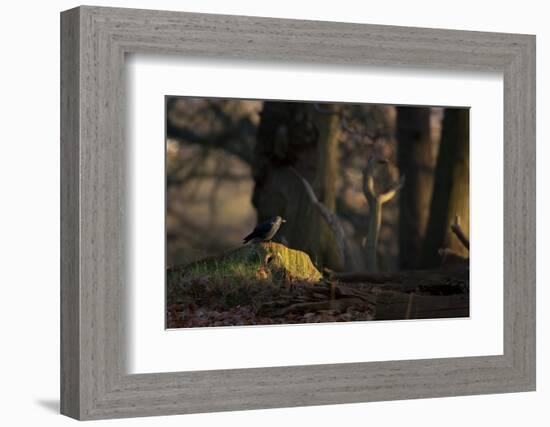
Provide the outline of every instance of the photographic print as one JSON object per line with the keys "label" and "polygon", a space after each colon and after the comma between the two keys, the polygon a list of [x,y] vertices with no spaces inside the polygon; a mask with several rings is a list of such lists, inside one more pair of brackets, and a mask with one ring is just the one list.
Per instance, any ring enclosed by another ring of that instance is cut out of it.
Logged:
{"label": "photographic print", "polygon": [[167,96],[165,107],[166,129],[166,328],[181,328],[469,317],[469,108],[239,99],[226,99]]}

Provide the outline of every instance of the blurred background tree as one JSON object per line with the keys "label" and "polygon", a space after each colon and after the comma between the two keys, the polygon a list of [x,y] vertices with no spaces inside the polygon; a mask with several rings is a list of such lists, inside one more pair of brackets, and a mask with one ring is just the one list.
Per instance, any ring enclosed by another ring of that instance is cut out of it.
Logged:
{"label": "blurred background tree", "polygon": [[468,251],[452,234],[450,227],[456,215],[460,217],[461,226],[469,236],[469,110],[461,108],[446,108],[444,114],[438,158],[434,177],[433,194],[431,201],[428,226],[422,252],[422,267],[427,268],[438,266],[440,260],[438,252],[439,248],[447,248],[462,256],[468,257]]}
{"label": "blurred background tree", "polygon": [[399,267],[404,270],[417,268],[419,264],[422,245],[429,217],[429,210],[432,193],[434,169],[436,157],[434,139],[431,130],[431,108],[425,108],[397,107],[396,134],[398,145],[398,166],[401,172],[407,177],[400,195],[399,240]]}

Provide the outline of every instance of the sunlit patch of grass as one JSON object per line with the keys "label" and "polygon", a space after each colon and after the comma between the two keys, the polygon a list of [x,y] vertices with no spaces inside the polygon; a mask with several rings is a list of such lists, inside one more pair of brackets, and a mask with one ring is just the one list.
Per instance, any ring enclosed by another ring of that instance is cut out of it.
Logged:
{"label": "sunlit patch of grass", "polygon": [[258,307],[263,303],[271,301],[280,293],[281,287],[297,281],[316,282],[322,277],[305,253],[287,248],[283,245],[275,243],[267,243],[256,245],[248,245],[220,255],[201,260],[180,268],[167,270],[167,293],[168,303],[186,304],[213,307],[224,309],[244,305]]}

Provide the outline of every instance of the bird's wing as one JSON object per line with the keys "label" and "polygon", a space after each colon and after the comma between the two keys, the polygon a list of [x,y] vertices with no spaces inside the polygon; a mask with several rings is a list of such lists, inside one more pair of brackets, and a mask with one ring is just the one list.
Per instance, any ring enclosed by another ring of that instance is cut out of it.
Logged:
{"label": "bird's wing", "polygon": [[257,225],[251,233],[244,238],[245,243],[246,242],[256,237],[261,237],[266,235],[271,229],[272,225],[270,221],[266,221],[261,223]]}
{"label": "bird's wing", "polygon": [[261,223],[256,226],[253,232],[253,234],[262,235],[267,233],[271,230],[272,226],[271,222],[270,221],[266,221],[266,222]]}

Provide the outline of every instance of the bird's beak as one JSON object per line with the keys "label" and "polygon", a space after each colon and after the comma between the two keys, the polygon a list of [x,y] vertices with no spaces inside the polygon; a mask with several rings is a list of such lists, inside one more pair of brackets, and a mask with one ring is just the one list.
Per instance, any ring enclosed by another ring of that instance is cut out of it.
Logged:
{"label": "bird's beak", "polygon": [[282,219],[281,221],[282,223],[286,223],[287,222],[286,219]]}

